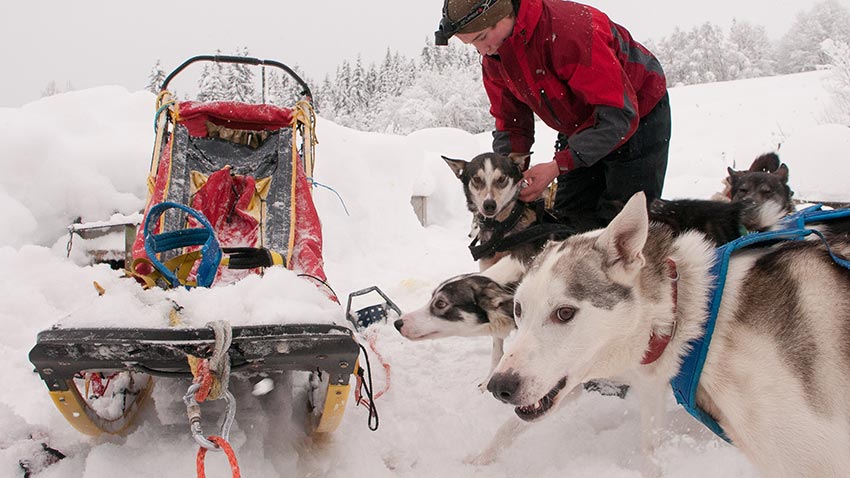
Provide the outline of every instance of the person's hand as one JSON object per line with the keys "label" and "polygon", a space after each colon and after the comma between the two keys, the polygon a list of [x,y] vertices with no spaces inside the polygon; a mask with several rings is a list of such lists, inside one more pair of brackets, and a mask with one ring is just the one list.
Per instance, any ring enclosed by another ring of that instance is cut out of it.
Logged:
{"label": "person's hand", "polygon": [[532,202],[540,198],[543,192],[549,185],[559,174],[559,168],[555,160],[548,162],[535,165],[524,172],[524,177],[523,181],[528,185],[521,190],[519,196],[520,200],[526,202]]}

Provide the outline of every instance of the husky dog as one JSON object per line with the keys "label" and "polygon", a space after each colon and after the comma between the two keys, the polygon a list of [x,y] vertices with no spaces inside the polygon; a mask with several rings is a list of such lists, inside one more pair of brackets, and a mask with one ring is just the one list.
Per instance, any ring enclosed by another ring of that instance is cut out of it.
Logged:
{"label": "husky dog", "polygon": [[[724,179],[725,190],[721,193],[714,195],[716,199],[736,203],[741,202],[748,203],[751,209],[761,209],[762,212],[768,209],[784,214],[795,212],[792,199],[794,193],[788,185],[789,171],[788,166],[780,162],[778,154],[770,152],[756,158],[747,170],[737,171],[731,168],[727,168],[728,177]],[[751,212],[746,208],[744,226],[751,231],[763,231],[769,228],[764,226],[758,212]]]}
{"label": "husky dog", "polygon": [[[768,153],[757,158],[753,163],[748,171],[736,171],[731,168],[727,168],[730,185],[730,197],[732,202],[751,201],[757,206],[772,203],[778,209],[786,213],[792,213],[795,209],[792,202],[793,190],[788,186],[789,170],[785,164],[781,164],[778,156],[774,153]],[[757,230],[758,225],[754,225],[753,229]]]}
{"label": "husky dog", "polygon": [[513,289],[526,268],[512,256],[506,256],[495,266],[479,274],[464,274],[447,279],[436,287],[428,303],[414,311],[405,313],[393,323],[404,337],[413,340],[431,339],[454,336],[492,336],[493,343],[490,372],[502,357],[504,340],[515,330],[513,315]]}
{"label": "husky dog", "polygon": [[[487,387],[498,400],[514,405],[518,417],[530,421],[546,417],[573,389],[590,378],[629,375],[641,401],[642,442],[648,474],[660,471],[652,458],[658,435],[651,430],[660,424],[671,379],[676,375],[691,340],[703,335],[715,248],[702,234],[693,231],[674,237],[668,226],[648,221],[644,194],[638,192],[606,228],[550,243],[537,257],[515,291],[515,312],[518,329],[515,340],[496,368]],[[731,440],[767,477],[846,476],[850,463],[850,407],[846,398],[850,392],[850,271],[834,264],[821,241],[805,240],[737,251],[729,264],[722,301],[696,395],[697,405],[716,420]],[[846,218],[836,234],[828,234],[833,254],[850,257]]]}
{"label": "husky dog", "polygon": [[477,230],[477,241],[484,247],[492,245],[482,256],[479,264],[482,271],[493,265],[502,257],[508,253],[522,261],[528,262],[550,237],[543,235],[520,243],[500,251],[498,246],[505,238],[525,230],[530,226],[538,222],[538,211],[533,205],[520,202],[518,196],[523,184],[523,174],[521,168],[528,160],[529,154],[507,156],[495,153],[483,153],[468,161],[443,157],[458,179],[462,182],[468,208],[473,214],[473,230]]}

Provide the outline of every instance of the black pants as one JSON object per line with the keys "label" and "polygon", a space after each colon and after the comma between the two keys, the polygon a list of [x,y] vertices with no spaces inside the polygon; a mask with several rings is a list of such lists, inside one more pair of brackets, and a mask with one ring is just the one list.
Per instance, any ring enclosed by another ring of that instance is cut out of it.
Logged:
{"label": "black pants", "polygon": [[[557,177],[557,190],[553,212],[566,223],[571,223],[581,231],[607,226],[634,193],[644,190],[648,203],[661,196],[667,167],[671,122],[669,98],[666,94],[649,113],[641,119],[637,130],[626,143],[591,166],[578,168]],[[559,133],[558,144],[566,144],[566,138]]]}

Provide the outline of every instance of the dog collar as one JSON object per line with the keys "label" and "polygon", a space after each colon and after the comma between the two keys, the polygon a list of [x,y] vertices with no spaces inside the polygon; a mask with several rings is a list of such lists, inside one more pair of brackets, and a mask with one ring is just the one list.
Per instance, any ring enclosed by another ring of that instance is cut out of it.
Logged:
{"label": "dog collar", "polygon": [[668,268],[668,276],[671,280],[672,290],[672,305],[673,325],[670,334],[657,334],[653,331],[650,336],[648,347],[641,361],[642,365],[650,364],[654,362],[662,355],[670,341],[676,332],[678,321],[677,307],[678,297],[678,281],[679,277],[676,264],[672,259],[668,258],[666,261]]}

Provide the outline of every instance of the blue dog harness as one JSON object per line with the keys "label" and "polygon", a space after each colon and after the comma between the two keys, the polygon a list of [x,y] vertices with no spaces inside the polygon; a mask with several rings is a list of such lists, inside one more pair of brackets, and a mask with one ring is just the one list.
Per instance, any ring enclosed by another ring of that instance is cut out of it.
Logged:
{"label": "blue dog harness", "polygon": [[784,227],[779,230],[749,234],[717,248],[715,261],[712,267],[711,274],[715,279],[710,291],[709,314],[703,326],[704,333],[699,337],[690,341],[691,350],[683,359],[679,372],[670,382],[676,401],[694,417],[721,438],[730,443],[731,441],[722,428],[712,416],[700,408],[696,402],[697,389],[712,337],[723,293],[729,263],[732,253],[736,250],[767,241],[799,240],[811,234],[818,236],[824,243],[831,257],[838,264],[850,270],[850,261],[835,255],[821,232],[807,227],[809,223],[819,223],[850,216],[850,208],[835,210],[822,210],[819,204],[790,215],[780,223]]}

